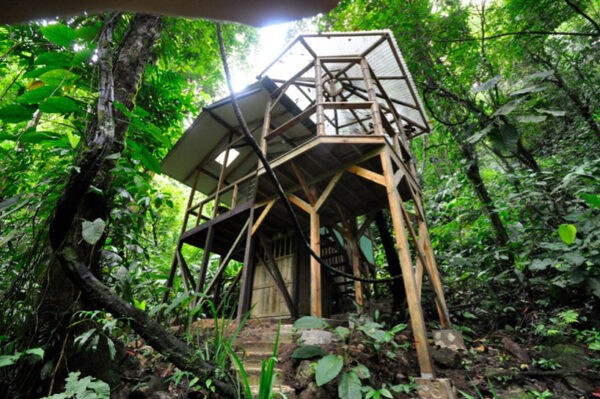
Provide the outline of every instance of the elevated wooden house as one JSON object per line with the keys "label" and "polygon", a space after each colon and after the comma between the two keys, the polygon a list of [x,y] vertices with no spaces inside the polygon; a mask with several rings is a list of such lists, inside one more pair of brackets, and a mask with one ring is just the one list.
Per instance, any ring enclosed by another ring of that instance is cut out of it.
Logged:
{"label": "elevated wooden house", "polygon": [[[221,291],[221,275],[232,259],[244,263],[232,287],[239,287],[238,316],[252,309],[253,317],[297,317],[301,315],[329,316],[334,313],[361,311],[375,284],[393,284],[392,289],[404,291],[423,377],[433,376],[421,303],[423,276],[427,275],[434,294],[442,329],[450,329],[450,321],[430,241],[413,160],[409,148],[409,140],[430,130],[412,79],[394,39],[389,31],[309,34],[298,36],[259,77],[257,82],[235,96],[247,124],[295,211],[301,232],[254,151],[244,138],[229,97],[206,107],[163,161],[162,168],[165,173],[192,188],[169,282],[170,286],[179,269],[187,290],[212,294],[218,302],[228,295]],[[373,283],[381,273],[373,260],[370,242],[373,238],[387,241],[388,265],[398,264],[398,270],[389,270],[392,279]],[[205,249],[199,273],[193,276],[180,249],[185,244]],[[387,209],[392,223],[391,232],[378,222],[378,230],[371,225],[379,212]],[[220,254],[220,265],[211,279],[206,279],[210,254]]]}

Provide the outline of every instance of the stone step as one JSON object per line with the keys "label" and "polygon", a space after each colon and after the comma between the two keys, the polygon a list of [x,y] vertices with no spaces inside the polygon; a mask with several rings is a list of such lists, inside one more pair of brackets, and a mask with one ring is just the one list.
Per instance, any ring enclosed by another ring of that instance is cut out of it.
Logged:
{"label": "stone step", "polygon": [[[273,388],[273,392],[276,393],[276,392],[280,392],[285,395],[286,399],[296,399],[296,394],[294,388],[291,387],[287,385],[279,385],[275,384]],[[258,386],[254,387],[251,387],[252,396],[255,397],[258,395]]]}
{"label": "stone step", "polygon": [[[260,381],[261,364],[248,364],[244,363],[244,368],[248,381],[251,386],[258,386]],[[281,378],[282,370],[275,367],[274,384],[279,386],[281,383]],[[236,372],[239,373],[239,370],[236,369]]]}

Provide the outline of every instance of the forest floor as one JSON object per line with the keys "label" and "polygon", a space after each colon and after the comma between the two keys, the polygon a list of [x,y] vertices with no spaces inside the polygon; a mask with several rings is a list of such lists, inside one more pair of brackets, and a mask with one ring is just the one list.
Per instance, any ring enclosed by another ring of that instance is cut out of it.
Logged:
{"label": "forest floor", "polygon": [[[548,336],[541,345],[539,336],[530,336],[499,330],[478,338],[467,340],[466,350],[453,351],[432,346],[432,355],[438,377],[451,379],[457,390],[457,398],[499,398],[506,399],[553,398],[575,399],[582,398],[600,398],[600,351],[593,351],[586,345],[560,335]],[[370,370],[370,378],[362,383],[375,388],[397,386],[406,389],[407,393],[394,393],[394,398],[400,399],[417,397],[411,377],[420,375],[412,338],[408,328],[396,335],[393,354],[381,347],[377,349],[373,346],[373,342],[360,331],[353,332],[349,341],[344,345],[334,342],[322,347],[329,352],[344,355],[346,367],[362,364]],[[136,359],[137,366],[122,373],[122,385],[113,392],[112,398],[152,399],[217,397],[205,383],[197,382],[191,387],[187,374],[179,372],[148,347],[139,343],[128,346],[127,353]],[[299,399],[316,398],[338,398],[337,388],[340,377],[322,387],[315,388],[312,375],[301,372],[303,361],[290,357],[297,345],[284,343],[279,349],[279,367],[282,371],[281,381],[295,389]]]}

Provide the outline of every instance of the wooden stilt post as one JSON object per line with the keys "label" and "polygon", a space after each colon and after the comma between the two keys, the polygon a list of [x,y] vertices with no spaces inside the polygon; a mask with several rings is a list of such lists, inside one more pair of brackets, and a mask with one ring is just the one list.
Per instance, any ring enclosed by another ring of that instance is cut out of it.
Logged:
{"label": "wooden stilt post", "polygon": [[434,370],[427,341],[426,330],[423,313],[419,298],[406,235],[403,216],[400,207],[400,196],[394,181],[394,175],[389,152],[389,148],[381,153],[381,160],[383,171],[387,184],[386,188],[391,216],[395,232],[397,246],[399,255],[410,318],[421,374],[425,378],[434,378]]}
{"label": "wooden stilt post", "polygon": [[254,207],[251,206],[246,236],[246,242],[244,254],[244,262],[241,274],[241,283],[240,290],[237,313],[237,322],[240,323],[244,317],[245,313],[250,309],[250,299],[252,288],[252,282],[254,263],[254,253],[253,249],[254,243],[252,233],[252,228],[254,217]]}
{"label": "wooden stilt post", "polygon": [[[310,297],[311,307],[311,315],[317,317],[322,317],[321,286],[321,265],[315,258],[311,256],[310,266],[311,278],[311,293]],[[319,216],[316,210],[312,210],[310,213],[310,240],[311,248],[316,254],[320,256],[320,225]]]}

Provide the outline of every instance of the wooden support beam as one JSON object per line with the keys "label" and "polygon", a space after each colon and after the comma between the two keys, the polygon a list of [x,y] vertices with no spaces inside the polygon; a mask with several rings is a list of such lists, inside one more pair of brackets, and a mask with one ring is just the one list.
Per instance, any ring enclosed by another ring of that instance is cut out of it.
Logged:
{"label": "wooden support beam", "polygon": [[356,175],[364,178],[380,185],[385,186],[386,182],[385,177],[379,174],[359,166],[353,165],[346,169],[349,172]]}
{"label": "wooden support beam", "polygon": [[223,273],[231,259],[233,253],[239,244],[241,240],[247,232],[248,224],[249,226],[250,219],[248,218],[227,253],[221,260],[221,261],[213,279],[208,285],[204,292],[206,295],[213,289],[217,282],[216,281],[219,276]]}
{"label": "wooden support beam", "polygon": [[263,261],[267,270],[273,279],[277,288],[283,297],[287,307],[293,318],[298,318],[298,311],[285,284],[285,281],[275,261],[275,256],[270,245],[262,234],[259,234],[258,237],[260,244],[263,249]]}
{"label": "wooden support beam", "polygon": [[180,243],[176,249],[176,255],[178,263],[181,269],[184,283],[184,287],[186,288],[186,292],[190,292],[195,286],[194,279],[188,266],[181,252],[182,244]]}
{"label": "wooden support beam", "polygon": [[372,108],[374,102],[368,101],[361,102],[324,102],[317,105],[322,105],[324,109],[329,109],[340,110],[338,109],[346,110],[367,109]]}
{"label": "wooden support beam", "polygon": [[271,131],[265,138],[267,141],[279,136],[283,133],[291,128],[309,117],[317,110],[317,106],[310,106],[300,113],[291,119]]}
{"label": "wooden support beam", "polygon": [[295,205],[307,213],[310,214],[314,211],[310,204],[307,203],[303,200],[295,195],[291,194],[289,196],[288,194],[288,199]]}
{"label": "wooden support beam", "polygon": [[344,172],[343,169],[335,174],[321,194],[317,201],[314,204],[314,209],[318,212],[329,196],[341,178]]}
{"label": "wooden support beam", "polygon": [[[310,300],[311,304],[311,315],[317,317],[322,317],[321,286],[321,266],[317,259],[311,256],[310,264],[311,290]],[[319,216],[316,211],[310,211],[310,241],[312,251],[320,257],[320,225]]]}
{"label": "wooden support beam", "polygon": [[316,130],[317,136],[325,135],[324,114],[324,109],[323,104],[324,100],[322,80],[322,65],[320,59],[316,57],[314,66],[315,68],[315,77],[316,99]]}
{"label": "wooden support beam", "polygon": [[251,235],[254,235],[264,220],[275,203],[276,199],[269,201],[268,203],[259,216],[253,225],[251,231]]}
{"label": "wooden support beam", "polygon": [[251,232],[251,226],[254,219],[254,207],[251,207],[248,219],[249,223],[248,224],[246,236],[246,242],[244,254],[244,263],[241,275],[241,283],[236,320],[239,324],[243,320],[245,313],[249,310],[252,288],[252,282],[254,263],[254,241]]}
{"label": "wooden support beam", "polygon": [[303,190],[306,197],[311,205],[315,205],[314,204],[316,200],[314,190],[312,190],[306,182],[304,175],[300,169],[294,161],[289,162]]}
{"label": "wooden support beam", "polygon": [[434,370],[427,340],[426,329],[423,312],[419,298],[407,240],[402,212],[400,208],[400,195],[397,189],[393,184],[393,173],[392,162],[390,156],[390,150],[388,149],[381,154],[381,161],[385,178],[388,184],[386,186],[390,211],[396,238],[396,245],[398,250],[411,323],[421,374],[423,378],[434,378]]}

